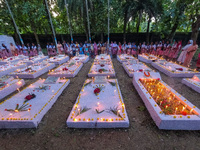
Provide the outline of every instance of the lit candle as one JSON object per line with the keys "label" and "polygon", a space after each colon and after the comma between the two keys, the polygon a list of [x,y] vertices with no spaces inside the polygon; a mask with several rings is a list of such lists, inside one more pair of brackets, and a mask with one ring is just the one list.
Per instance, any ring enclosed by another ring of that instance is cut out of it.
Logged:
{"label": "lit candle", "polygon": [[190,111],[191,115],[193,111],[193,110],[192,108]]}
{"label": "lit candle", "polygon": [[17,88],[17,91],[20,92],[19,88]]}
{"label": "lit candle", "polygon": [[117,111],[117,116],[119,117],[120,110]]}
{"label": "lit candle", "polygon": [[184,105],[182,111],[186,110],[185,109]]}
{"label": "lit candle", "polygon": [[30,118],[31,118],[31,114],[30,110],[32,109],[29,108],[28,110]]}
{"label": "lit candle", "polygon": [[78,112],[80,116],[80,109],[78,109]]}
{"label": "lit candle", "polygon": [[175,111],[175,115],[176,113],[178,108],[176,106]]}

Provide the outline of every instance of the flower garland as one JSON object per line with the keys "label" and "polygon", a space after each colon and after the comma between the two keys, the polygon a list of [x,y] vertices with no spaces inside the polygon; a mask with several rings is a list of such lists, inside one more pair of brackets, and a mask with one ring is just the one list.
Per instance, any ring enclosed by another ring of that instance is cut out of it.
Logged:
{"label": "flower garland", "polygon": [[146,72],[148,73],[147,75],[145,71],[144,74],[146,77],[150,77],[150,72]]}

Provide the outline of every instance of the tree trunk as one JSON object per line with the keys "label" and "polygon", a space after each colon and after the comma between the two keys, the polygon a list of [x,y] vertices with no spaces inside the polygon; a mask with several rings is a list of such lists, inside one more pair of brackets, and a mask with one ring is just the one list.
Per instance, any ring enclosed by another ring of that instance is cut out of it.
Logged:
{"label": "tree trunk", "polygon": [[196,41],[198,37],[200,25],[200,14],[197,18],[196,23],[195,21],[192,25],[192,32],[191,39],[194,41]]}
{"label": "tree trunk", "polygon": [[40,44],[38,35],[37,34],[36,30],[34,30],[34,35],[38,46],[38,44]]}
{"label": "tree trunk", "polygon": [[[18,35],[16,31],[15,32],[14,34],[15,38],[16,41],[15,42],[19,44],[20,44],[19,36]],[[14,44],[14,43],[13,42],[13,44]]]}
{"label": "tree trunk", "polygon": [[151,20],[151,15],[149,15],[149,17],[147,27],[147,33],[146,42],[149,43],[149,31]]}
{"label": "tree trunk", "polygon": [[137,30],[137,34],[139,31],[139,29],[142,16],[142,10],[140,10],[139,15],[138,21],[137,24],[137,28],[136,26]]}
{"label": "tree trunk", "polygon": [[179,19],[176,19],[176,21],[172,28],[171,33],[170,33],[168,38],[171,42],[172,41],[175,34],[177,28],[179,24]]}
{"label": "tree trunk", "polygon": [[126,33],[127,19],[127,13],[128,15],[127,11],[125,11],[124,16],[124,21],[123,34],[123,41],[126,41]]}

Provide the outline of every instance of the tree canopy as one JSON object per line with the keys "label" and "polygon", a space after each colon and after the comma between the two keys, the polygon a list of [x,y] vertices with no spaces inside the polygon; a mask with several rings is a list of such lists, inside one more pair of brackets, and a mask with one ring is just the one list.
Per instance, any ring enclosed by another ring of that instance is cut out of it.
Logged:
{"label": "tree canopy", "polygon": [[[124,41],[126,38],[126,33],[143,32],[147,32],[147,42],[149,39],[149,32],[160,32],[163,38],[173,39],[175,32],[192,32],[192,39],[196,41],[200,27],[200,0],[141,0],[143,1],[135,0],[110,0],[110,33],[124,33]],[[51,30],[45,5],[44,0],[34,0],[30,1],[26,0],[8,0],[9,4],[18,27],[21,34],[31,33],[35,35],[36,40],[39,44],[39,40],[36,34],[51,34]],[[88,32],[85,0],[66,0],[69,11],[69,17],[68,19],[65,5],[65,0],[48,0],[48,3],[55,30],[57,34],[70,34],[68,20],[69,19],[71,20],[72,34],[83,33],[88,37]],[[88,8],[90,20],[90,25],[91,33],[96,34],[107,34],[108,0],[88,0]],[[10,14],[4,0],[0,0],[0,34],[8,34],[12,35],[16,33]]]}

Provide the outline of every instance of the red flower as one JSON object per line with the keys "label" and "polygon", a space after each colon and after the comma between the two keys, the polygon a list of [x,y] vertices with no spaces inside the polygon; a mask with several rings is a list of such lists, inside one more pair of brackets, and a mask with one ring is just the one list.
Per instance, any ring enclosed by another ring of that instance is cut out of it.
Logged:
{"label": "red flower", "polygon": [[19,106],[19,104],[16,105]]}
{"label": "red flower", "polygon": [[94,94],[96,94],[100,93],[101,89],[100,91],[100,88],[97,88],[94,90]]}
{"label": "red flower", "polygon": [[160,78],[157,78],[158,81],[160,81]]}
{"label": "red flower", "polygon": [[102,64],[99,66],[103,67],[106,65]]}
{"label": "red flower", "polygon": [[57,59],[55,57],[52,59]]}
{"label": "red flower", "polygon": [[32,105],[29,106],[32,107]]}
{"label": "red flower", "polygon": [[36,95],[34,94],[30,94],[26,96],[25,99],[26,100],[31,100],[31,99],[36,97]]}
{"label": "red flower", "polygon": [[143,72],[143,69],[139,69],[140,72]]}
{"label": "red flower", "polygon": [[185,116],[187,115],[187,112],[186,111],[182,111],[181,114]]}
{"label": "red flower", "polygon": [[183,71],[183,68],[176,68],[176,70]]}
{"label": "red flower", "polygon": [[100,58],[103,60],[105,58]]}
{"label": "red flower", "polygon": [[13,58],[10,58],[10,60],[13,60]]}
{"label": "red flower", "polygon": [[79,60],[77,57],[75,60]]}
{"label": "red flower", "polygon": [[30,100],[32,97],[32,95],[28,95],[25,97],[26,100]]}
{"label": "red flower", "polygon": [[66,71],[68,70],[68,69],[66,67],[61,70]]}
{"label": "red flower", "polygon": [[102,73],[104,71],[101,69],[99,69],[99,72]]}
{"label": "red flower", "polygon": [[7,109],[4,110],[7,111]]}

